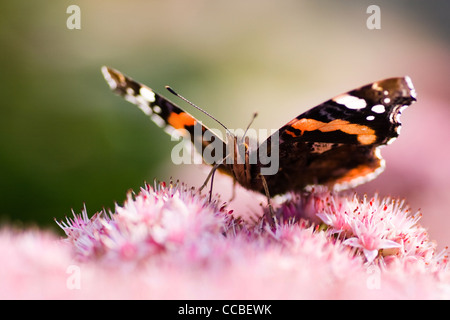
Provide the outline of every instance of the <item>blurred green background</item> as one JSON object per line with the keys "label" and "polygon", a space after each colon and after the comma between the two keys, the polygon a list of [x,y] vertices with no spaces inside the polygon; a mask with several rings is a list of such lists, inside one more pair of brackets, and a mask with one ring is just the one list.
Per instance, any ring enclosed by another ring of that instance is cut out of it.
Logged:
{"label": "blurred green background", "polygon": [[[137,109],[110,92],[100,73],[102,64],[114,67],[169,97],[163,87],[168,84],[232,128],[245,128],[255,110],[259,112],[254,128],[277,128],[309,108],[349,89],[387,77],[409,75],[415,83],[420,97],[436,98],[447,107],[449,71],[449,1],[363,1],[359,0],[279,1],[258,0],[242,1],[173,0],[159,1],[19,1],[3,1],[0,5],[0,90],[1,94],[0,131],[0,214],[4,222],[54,226],[53,217],[61,219],[71,211],[80,212],[85,203],[90,214],[123,202],[128,189],[138,190],[145,180],[185,177],[186,182],[196,185],[204,176],[195,180],[184,174],[186,167],[173,168],[169,154],[175,143]],[[382,180],[368,189],[411,198],[415,208],[425,206],[419,194],[424,176],[419,174],[413,191],[409,180],[399,186],[389,180]],[[432,108],[416,105],[405,111],[403,135],[412,137],[422,129],[418,119]],[[415,138],[404,138],[404,149],[399,146],[402,137],[382,153],[392,158],[393,169],[400,167],[405,155],[402,150],[421,149],[413,144]],[[368,30],[366,8],[373,3],[381,7],[381,30]],[[81,30],[68,30],[66,8],[74,3],[81,8]],[[439,190],[443,200],[450,189],[447,184]],[[421,170],[420,166],[399,176],[410,176]],[[449,113],[437,103],[434,113]],[[206,124],[214,127],[214,122],[200,115]],[[385,173],[397,179],[399,170]],[[439,146],[448,157],[446,142]],[[440,229],[438,222],[434,228],[438,239]],[[442,229],[444,241],[450,239]]]}

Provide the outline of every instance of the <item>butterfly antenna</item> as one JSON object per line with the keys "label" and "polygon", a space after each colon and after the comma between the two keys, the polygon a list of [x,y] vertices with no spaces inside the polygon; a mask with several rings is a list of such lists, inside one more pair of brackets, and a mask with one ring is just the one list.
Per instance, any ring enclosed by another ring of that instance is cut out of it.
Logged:
{"label": "butterfly antenna", "polygon": [[186,102],[192,106],[205,114],[209,117],[214,120],[220,125],[230,134],[233,136],[234,136],[225,125],[206,111],[196,105],[184,97],[173,90],[170,86],[166,86],[165,88],[171,93]]}
{"label": "butterfly antenna", "polygon": [[247,132],[251,126],[255,119],[258,115],[258,114],[256,111],[253,115],[253,116],[244,133],[242,139],[244,139],[247,133]]}

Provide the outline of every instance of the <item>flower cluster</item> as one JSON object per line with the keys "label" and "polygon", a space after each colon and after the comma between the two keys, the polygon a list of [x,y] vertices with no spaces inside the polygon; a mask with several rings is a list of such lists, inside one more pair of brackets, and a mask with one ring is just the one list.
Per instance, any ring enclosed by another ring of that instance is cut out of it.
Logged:
{"label": "flower cluster", "polygon": [[[138,194],[130,193],[123,206],[116,205],[114,212],[101,211],[89,218],[86,211],[58,223],[67,235],[66,240],[79,263],[111,271],[133,268],[135,281],[126,285],[133,287],[137,283],[148,290],[146,297],[187,298],[275,298],[356,298],[401,298],[406,296],[399,289],[399,283],[408,283],[413,298],[444,297],[450,285],[446,253],[436,254],[436,247],[419,223],[420,213],[412,214],[403,201],[389,198],[348,196],[319,191],[306,194],[288,194],[273,205],[273,209],[266,208],[257,219],[236,218],[217,197],[209,198],[182,184],[160,184],[143,187]],[[179,292],[160,290],[168,284]]]}
{"label": "flower cluster", "polygon": [[89,219],[85,208],[81,215],[73,214],[73,218],[66,218],[66,222],[57,222],[67,235],[67,241],[72,244],[76,255],[79,260],[99,259],[106,262],[128,261],[139,262],[161,253],[173,251],[182,246],[188,246],[194,243],[199,244],[206,243],[205,239],[209,237],[224,234],[231,225],[230,215],[225,211],[224,206],[218,206],[218,200],[209,202],[207,197],[196,194],[195,190],[187,188],[184,184],[156,184],[153,186],[147,185],[136,195],[129,193],[123,207],[116,205],[115,213],[103,211],[95,214]]}
{"label": "flower cluster", "polygon": [[244,237],[249,241],[262,238],[271,240],[285,238],[286,225],[297,225],[304,229],[315,225],[315,232],[325,229],[330,241],[341,241],[342,245],[354,248],[356,253],[361,253],[368,263],[376,262],[390,263],[398,258],[410,262],[418,262],[437,267],[446,265],[447,256],[436,254],[436,244],[429,240],[427,232],[418,222],[421,213],[412,214],[404,201],[388,198],[381,199],[376,195],[371,198],[364,196],[361,200],[356,194],[350,197],[321,192],[305,194],[290,194],[276,209],[274,220],[269,216],[270,212],[266,210],[265,217],[252,224],[234,218],[216,198],[211,203],[207,197],[198,194],[184,185],[171,183],[167,186],[162,183],[153,186],[147,185],[136,195],[129,194],[123,206],[116,205],[115,213],[103,211],[95,214],[89,219],[85,209],[80,215],[76,215],[59,224],[68,236],[67,240],[73,245],[77,257],[81,260],[97,258],[107,261],[118,261],[123,260],[142,261],[151,256],[178,250],[182,247],[206,246],[195,250],[206,251],[213,237],[234,236]]}
{"label": "flower cluster", "polygon": [[436,244],[430,240],[426,231],[418,222],[421,216],[420,211],[412,215],[410,209],[403,200],[388,198],[381,199],[376,195],[370,199],[366,194],[361,200],[356,194],[352,197],[345,197],[331,196],[326,199],[326,203],[322,205],[322,209],[317,215],[329,228],[331,232],[344,240],[343,244],[356,248],[362,252],[369,263],[374,261],[377,257],[384,258],[384,262],[388,262],[396,258],[421,261],[428,264],[440,263],[435,258]]}
{"label": "flower cluster", "polygon": [[331,238],[338,239],[345,245],[353,248],[364,256],[368,263],[376,262],[391,263],[399,259],[410,262],[424,263],[428,266],[433,266],[438,268],[446,266],[447,262],[446,253],[436,254],[436,244],[430,240],[426,231],[418,222],[422,215],[418,212],[413,215],[404,200],[388,198],[381,199],[376,195],[370,198],[366,194],[361,198],[356,194],[351,196],[332,194],[328,192],[318,192],[309,194],[291,194],[287,196],[288,200],[283,202],[276,211],[277,221],[307,221],[317,224],[322,224],[322,229],[326,229]]}

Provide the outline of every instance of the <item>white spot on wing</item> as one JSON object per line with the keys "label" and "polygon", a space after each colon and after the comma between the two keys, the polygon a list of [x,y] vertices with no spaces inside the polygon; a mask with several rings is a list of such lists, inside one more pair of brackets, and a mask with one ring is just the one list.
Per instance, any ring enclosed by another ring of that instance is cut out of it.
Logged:
{"label": "white spot on wing", "polygon": [[157,125],[162,128],[166,126],[166,122],[158,115],[157,114],[153,114],[152,116],[151,114],[151,120],[157,124],[155,125]]}
{"label": "white spot on wing", "polygon": [[136,104],[137,106],[138,102],[138,101],[134,95],[126,94],[124,97],[124,99],[133,104]]}
{"label": "white spot on wing", "polygon": [[[395,137],[393,137],[389,139],[386,144],[389,145],[393,143],[397,138]],[[397,127],[397,133],[399,131]]]}
{"label": "white spot on wing", "polygon": [[116,89],[117,85],[116,81],[113,78],[109,72],[107,67],[105,66],[104,65],[101,69],[103,75],[108,84],[112,90]]}
{"label": "white spot on wing", "polygon": [[351,95],[345,94],[337,97],[333,99],[333,100],[339,104],[343,105],[348,108],[351,109],[361,109],[366,108],[367,104],[365,100]]}
{"label": "white spot on wing", "polygon": [[139,109],[143,111],[147,116],[151,116],[153,112],[152,113],[152,109],[146,104],[139,103],[135,104],[137,105]]}
{"label": "white spot on wing", "polygon": [[158,105],[154,105],[153,107],[153,111],[158,114],[160,114],[162,110]]}
{"label": "white spot on wing", "polygon": [[383,89],[379,84],[378,82],[374,82],[372,85],[372,89],[375,90],[379,91]]}
{"label": "white spot on wing", "polygon": [[414,86],[410,77],[409,76],[405,76],[405,78],[404,78],[410,90],[410,93],[413,98],[414,98],[418,97],[416,96],[416,92]]}
{"label": "white spot on wing", "polygon": [[366,120],[371,121],[375,119],[375,116],[371,115],[370,115],[366,117]]}
{"label": "white spot on wing", "polygon": [[153,91],[146,87],[141,87],[139,91],[140,94],[143,98],[149,102],[155,102],[155,93]]}
{"label": "white spot on wing", "polygon": [[400,107],[396,113],[394,113],[394,116],[393,121],[397,123],[400,123],[400,118],[401,114],[403,111],[404,110],[408,107],[408,105],[404,105]]}
{"label": "white spot on wing", "polygon": [[379,113],[380,114],[385,112],[386,110],[384,106],[380,104],[376,105],[375,105],[371,108],[371,112],[372,111],[376,113]]}

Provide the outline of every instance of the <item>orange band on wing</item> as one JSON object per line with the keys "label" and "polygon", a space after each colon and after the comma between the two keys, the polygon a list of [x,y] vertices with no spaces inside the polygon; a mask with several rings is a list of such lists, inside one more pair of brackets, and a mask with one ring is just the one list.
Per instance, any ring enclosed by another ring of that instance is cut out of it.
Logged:
{"label": "orange band on wing", "polygon": [[295,138],[297,137],[297,135],[291,131],[290,132],[287,128],[284,132],[287,134],[288,134]]}
{"label": "orange band on wing", "polygon": [[374,130],[367,126],[351,123],[347,121],[338,119],[332,121],[327,123],[323,122],[313,119],[299,119],[301,120],[296,120],[289,124],[291,126],[296,129],[301,131],[303,135],[304,131],[311,131],[318,130],[322,132],[330,132],[339,130],[345,133],[357,135],[357,139],[360,143],[365,145],[373,143],[376,141],[376,136]]}
{"label": "orange band on wing", "polygon": [[364,145],[368,145],[373,143],[375,142],[377,138],[375,134],[365,135],[366,134],[361,134],[357,136],[357,140],[362,144]]}
{"label": "orange band on wing", "polygon": [[195,125],[196,121],[193,117],[188,114],[184,112],[182,112],[178,114],[176,113],[172,113],[168,118],[168,123],[173,127],[176,129],[181,129],[186,127],[187,126],[191,126]]}
{"label": "orange band on wing", "polygon": [[374,172],[378,167],[379,166],[373,167],[375,166],[364,165],[360,165],[350,170],[342,177],[337,180],[336,183],[346,183],[350,182],[355,179],[362,177],[368,176]]}

